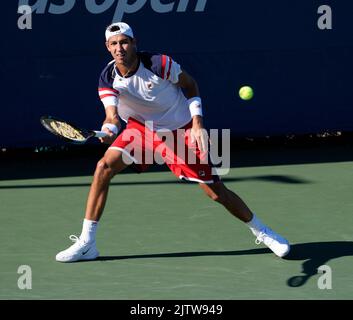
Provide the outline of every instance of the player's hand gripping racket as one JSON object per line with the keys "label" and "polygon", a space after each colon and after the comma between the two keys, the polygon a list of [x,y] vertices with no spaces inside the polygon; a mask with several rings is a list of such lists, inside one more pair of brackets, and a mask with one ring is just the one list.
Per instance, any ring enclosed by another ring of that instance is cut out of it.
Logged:
{"label": "player's hand gripping racket", "polygon": [[98,138],[107,136],[107,133],[102,131],[87,130],[85,129],[79,128],[71,123],[57,118],[52,116],[42,116],[40,119],[41,124],[49,131],[54,134],[60,137],[69,142],[77,144],[82,144],[86,142],[89,138],[96,137]]}

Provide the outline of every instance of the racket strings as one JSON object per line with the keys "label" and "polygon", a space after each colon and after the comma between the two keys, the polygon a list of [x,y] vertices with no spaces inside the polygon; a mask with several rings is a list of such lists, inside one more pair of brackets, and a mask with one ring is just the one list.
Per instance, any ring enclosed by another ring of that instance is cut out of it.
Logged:
{"label": "racket strings", "polygon": [[56,132],[60,135],[69,139],[80,140],[85,140],[85,138],[80,132],[80,131],[74,128],[70,125],[66,123],[58,121],[51,121],[50,123],[50,127]]}

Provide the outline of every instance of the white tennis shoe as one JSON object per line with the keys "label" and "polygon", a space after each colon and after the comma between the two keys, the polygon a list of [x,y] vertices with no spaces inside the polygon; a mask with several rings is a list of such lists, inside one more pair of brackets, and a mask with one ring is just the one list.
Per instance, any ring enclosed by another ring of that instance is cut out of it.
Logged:
{"label": "white tennis shoe", "polygon": [[99,255],[99,253],[96,248],[96,244],[95,241],[90,243],[85,242],[75,235],[70,235],[70,239],[75,243],[67,249],[58,253],[56,256],[56,261],[61,262],[73,262],[83,260],[92,260],[96,259]]}
{"label": "white tennis shoe", "polygon": [[257,230],[253,228],[251,228],[251,230],[256,237],[255,243],[258,244],[262,243],[262,242],[274,252],[278,257],[282,257],[286,256],[289,252],[290,250],[290,246],[288,240],[287,240],[280,235],[276,233],[271,229],[270,228],[265,226],[265,227],[260,230]]}

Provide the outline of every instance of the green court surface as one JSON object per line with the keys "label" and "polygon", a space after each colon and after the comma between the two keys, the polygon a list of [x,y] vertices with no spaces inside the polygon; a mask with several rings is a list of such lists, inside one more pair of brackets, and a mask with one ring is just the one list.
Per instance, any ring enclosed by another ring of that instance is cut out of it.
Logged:
{"label": "green court surface", "polygon": [[[0,181],[1,226],[0,277],[0,299],[205,299],[279,299],[353,299],[353,293],[353,214],[353,162],[341,162],[262,166],[234,168],[223,179],[227,186],[241,196],[250,207],[269,226],[289,239],[293,250],[286,260],[278,258],[262,245],[255,245],[254,237],[243,223],[233,217],[218,204],[207,198],[196,184],[180,183],[170,172],[124,173],[113,179],[105,212],[99,226],[97,242],[101,257],[98,261],[66,264],[55,262],[55,254],[70,245],[69,234],[80,234],[86,198],[92,176],[5,180]],[[32,273],[32,288],[20,290],[18,285],[20,265],[30,266]],[[318,273],[318,267],[327,265],[331,271],[331,290],[328,274]],[[319,288],[320,283],[326,285],[326,289]]]}

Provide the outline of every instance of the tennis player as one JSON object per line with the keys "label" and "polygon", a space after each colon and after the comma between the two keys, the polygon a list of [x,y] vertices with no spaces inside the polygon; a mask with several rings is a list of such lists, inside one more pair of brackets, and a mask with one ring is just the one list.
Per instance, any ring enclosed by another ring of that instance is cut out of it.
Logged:
{"label": "tennis player", "polygon": [[[88,197],[81,236],[69,236],[75,243],[55,256],[58,262],[70,262],[96,259],[99,255],[96,246],[96,230],[106,202],[110,180],[132,163],[135,168],[140,171],[146,170],[150,162],[146,161],[146,151],[159,154],[171,170],[178,178],[198,183],[208,197],[224,206],[231,214],[244,222],[255,236],[257,244],[264,243],[279,257],[285,256],[291,250],[288,241],[264,224],[260,220],[235,193],[226,188],[213,169],[212,164],[204,160],[208,158],[208,137],[203,125],[202,104],[197,82],[169,56],[137,51],[136,42],[132,29],[126,23],[121,22],[110,25],[105,32],[107,49],[114,59],[103,70],[99,79],[99,96],[105,108],[106,118],[101,129],[109,134],[100,140],[110,145],[103,158],[98,162]],[[183,145],[187,154],[191,150],[196,156],[196,161],[190,161],[187,155],[181,160],[177,152],[177,148],[167,141]],[[119,118],[126,122],[126,128],[119,134],[121,124]],[[170,133],[173,138],[162,139],[161,133]]]}

